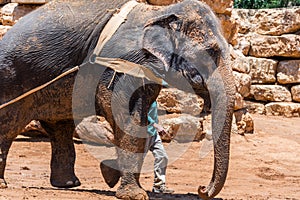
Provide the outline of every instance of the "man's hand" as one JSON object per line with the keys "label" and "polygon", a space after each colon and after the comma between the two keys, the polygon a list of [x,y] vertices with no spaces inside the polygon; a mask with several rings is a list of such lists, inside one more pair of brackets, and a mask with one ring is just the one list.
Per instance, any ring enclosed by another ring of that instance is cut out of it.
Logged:
{"label": "man's hand", "polygon": [[157,131],[160,136],[163,136],[167,134],[164,128],[162,128],[164,127],[156,123],[154,123],[153,126]]}

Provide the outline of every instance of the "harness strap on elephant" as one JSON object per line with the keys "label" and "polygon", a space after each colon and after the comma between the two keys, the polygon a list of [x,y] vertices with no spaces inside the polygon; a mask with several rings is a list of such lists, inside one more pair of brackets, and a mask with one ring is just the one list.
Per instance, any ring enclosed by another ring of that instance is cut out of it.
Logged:
{"label": "harness strap on elephant", "polygon": [[130,1],[123,5],[113,16],[106,25],[102,31],[95,49],[94,50],[94,55],[100,55],[100,53],[104,46],[114,34],[120,26],[123,22],[124,23],[127,18],[128,15],[132,9],[136,7],[139,3],[137,1],[133,0],[134,1]]}
{"label": "harness strap on elephant", "polygon": [[[88,62],[93,64],[95,63],[99,65],[99,67],[106,67],[110,68],[116,72],[131,75],[140,78],[145,78],[152,81],[161,84],[163,79],[157,77],[152,71],[144,66],[123,59],[117,58],[109,58],[99,57],[100,53],[104,46],[110,39],[118,29],[121,25],[121,24],[125,22],[129,13],[139,4],[136,0],[132,0],[123,5],[120,9],[118,9],[111,19],[108,22],[105,26],[99,37],[98,42]],[[68,75],[78,71],[82,67],[84,67],[86,63],[83,63],[82,65],[74,67],[58,76],[50,81],[27,92],[15,98],[4,104],[0,105],[0,109],[4,108],[21,100],[30,95],[43,89],[62,78]]]}

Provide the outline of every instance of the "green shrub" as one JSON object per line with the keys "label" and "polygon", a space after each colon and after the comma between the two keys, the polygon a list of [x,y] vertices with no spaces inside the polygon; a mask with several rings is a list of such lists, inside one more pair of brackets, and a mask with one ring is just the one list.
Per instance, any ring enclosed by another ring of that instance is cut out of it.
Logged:
{"label": "green shrub", "polygon": [[237,8],[251,9],[270,8],[276,8],[285,7],[296,6],[300,6],[300,0],[235,0],[234,3],[234,7]]}

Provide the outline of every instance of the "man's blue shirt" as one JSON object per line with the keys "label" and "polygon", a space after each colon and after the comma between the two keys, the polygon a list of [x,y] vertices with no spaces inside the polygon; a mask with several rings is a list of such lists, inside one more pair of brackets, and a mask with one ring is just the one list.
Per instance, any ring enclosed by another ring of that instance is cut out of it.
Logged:
{"label": "man's blue shirt", "polygon": [[157,134],[157,130],[155,129],[153,125],[154,123],[158,123],[158,118],[157,103],[155,100],[151,105],[149,109],[148,115],[148,119],[149,125],[148,123],[147,131],[150,136],[153,136]]}

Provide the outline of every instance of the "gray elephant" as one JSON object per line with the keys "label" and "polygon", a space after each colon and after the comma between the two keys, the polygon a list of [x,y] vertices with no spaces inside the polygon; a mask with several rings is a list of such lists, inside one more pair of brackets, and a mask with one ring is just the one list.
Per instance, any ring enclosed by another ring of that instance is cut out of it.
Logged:
{"label": "gray elephant", "polygon": [[[156,98],[161,88],[160,84],[151,80],[118,72],[95,63],[96,58],[113,58],[142,66],[161,79],[165,80],[172,86],[195,93],[205,99],[207,109],[211,108],[214,149],[214,170],[210,184],[206,187],[199,186],[199,196],[204,199],[210,199],[219,193],[224,184],[228,169],[231,125],[235,92],[234,80],[228,61],[228,47],[220,31],[218,22],[212,11],[205,5],[195,0],[188,0],[169,6],[154,6],[143,4],[136,5],[98,54],[94,55],[94,50],[101,32],[110,19],[128,0],[113,0],[109,2],[102,0],[54,0],[21,19],[4,37],[0,44],[0,120],[0,187],[6,187],[4,176],[7,155],[13,140],[32,119],[39,120],[50,137],[52,150],[50,182],[53,186],[66,188],[81,185],[74,172],[75,153],[72,137],[76,122],[93,113],[105,117],[113,129],[118,158],[114,161],[107,161],[101,164],[103,176],[112,188],[121,177],[121,183],[116,193],[117,198],[128,199],[149,199],[139,182],[139,174],[143,161],[143,155],[147,136],[146,132],[148,108]],[[72,70],[64,76],[56,78],[70,69],[83,63],[79,70]],[[117,168],[105,167],[110,162]],[[51,84],[41,87],[50,81]]]}

